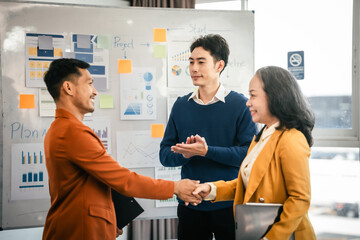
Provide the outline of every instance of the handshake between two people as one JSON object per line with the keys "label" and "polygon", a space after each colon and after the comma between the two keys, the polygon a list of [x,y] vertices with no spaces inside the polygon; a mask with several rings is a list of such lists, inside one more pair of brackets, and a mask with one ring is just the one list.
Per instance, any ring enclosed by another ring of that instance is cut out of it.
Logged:
{"label": "handshake between two people", "polygon": [[[187,206],[190,203],[195,206],[202,202],[211,191],[211,186],[205,183],[201,185],[199,181],[184,179],[175,183],[175,194],[184,201]],[[190,158],[194,156],[204,156],[207,154],[208,148],[205,138],[198,135],[187,137],[186,142],[178,143],[170,148],[172,152],[182,154],[184,158]],[[179,192],[176,191],[178,187]]]}
{"label": "handshake between two people", "polygon": [[175,182],[175,188],[174,192],[178,197],[184,201],[186,205],[191,204],[195,206],[196,206],[202,202],[210,192],[211,191],[211,187],[210,185],[206,183],[200,184],[200,181],[196,180],[184,179],[180,180]]}

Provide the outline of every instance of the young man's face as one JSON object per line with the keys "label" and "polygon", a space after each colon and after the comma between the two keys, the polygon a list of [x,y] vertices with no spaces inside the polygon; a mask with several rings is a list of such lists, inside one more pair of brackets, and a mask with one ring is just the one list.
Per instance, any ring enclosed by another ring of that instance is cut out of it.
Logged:
{"label": "young man's face", "polygon": [[97,92],[93,85],[93,79],[91,75],[87,69],[79,69],[81,76],[76,80],[75,81],[75,94],[74,103],[75,105],[82,114],[85,114],[89,112],[93,112],[95,103],[94,101],[97,94]]}
{"label": "young man's face", "polygon": [[193,50],[189,59],[190,61],[190,65],[189,67],[192,80],[194,85],[200,87],[213,84],[217,84],[219,80],[219,76],[221,71],[223,67],[220,63],[221,61],[215,61],[213,57],[211,56],[210,52],[206,50],[201,47],[198,47]]}

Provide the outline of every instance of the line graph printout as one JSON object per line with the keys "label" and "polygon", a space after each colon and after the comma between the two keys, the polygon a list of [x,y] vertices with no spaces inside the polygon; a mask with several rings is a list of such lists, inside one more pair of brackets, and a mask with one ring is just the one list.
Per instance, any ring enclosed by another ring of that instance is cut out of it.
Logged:
{"label": "line graph printout", "polygon": [[153,167],[161,166],[159,159],[160,141],[161,143],[162,138],[151,138],[151,131],[117,131],[117,160],[120,164],[120,165],[128,168],[132,168]]}
{"label": "line graph printout", "polygon": [[43,143],[26,143],[24,144],[13,144],[11,147],[11,200],[41,199],[49,198],[48,183],[48,175],[46,170],[44,150]]}
{"label": "line graph printout", "polygon": [[[155,179],[160,179],[176,181],[181,180],[181,167],[156,167],[155,170]],[[156,207],[170,207],[177,206],[178,204],[177,198],[176,195],[173,195],[173,197],[166,200],[156,200]]]}

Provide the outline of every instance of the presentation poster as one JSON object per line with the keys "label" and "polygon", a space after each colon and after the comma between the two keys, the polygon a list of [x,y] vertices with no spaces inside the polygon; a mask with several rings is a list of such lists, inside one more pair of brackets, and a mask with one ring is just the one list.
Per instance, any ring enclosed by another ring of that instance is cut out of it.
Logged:
{"label": "presentation poster", "polygon": [[160,143],[163,138],[155,138],[151,137],[151,131],[117,131],[117,160],[120,164],[122,166],[129,168],[135,168],[152,167],[161,166],[159,158]]}
{"label": "presentation poster", "polygon": [[65,44],[64,36],[62,35],[51,34],[35,33],[27,33],[25,38],[26,58],[26,87],[46,87],[43,78],[44,73],[48,70],[50,64],[53,60],[61,58],[63,55],[63,51]]}
{"label": "presentation poster", "polygon": [[11,147],[11,200],[43,199],[49,198],[48,176],[45,163],[45,159],[43,143],[26,143],[22,144],[13,144]]}
{"label": "presentation poster", "polygon": [[108,91],[109,67],[109,50],[105,48],[100,48],[101,46],[98,41],[98,36],[96,35],[72,34],[72,43],[71,45],[72,49],[72,53],[66,53],[68,57],[72,57],[89,63],[90,67],[88,69],[94,80],[94,85],[98,91]]}
{"label": "presentation poster", "polygon": [[155,69],[151,68],[134,68],[132,73],[120,74],[120,92],[121,120],[151,120],[156,119],[156,102],[157,96],[155,86]]}
{"label": "presentation poster", "polygon": [[172,41],[168,43],[168,88],[189,88],[193,87],[192,79],[191,79],[189,67],[189,59],[191,55],[190,49],[191,41]]}
{"label": "presentation poster", "polygon": [[111,132],[110,119],[106,117],[92,117],[94,118],[84,120],[83,123],[91,128],[93,131],[99,138],[103,144],[106,150],[109,155],[112,153],[111,148]]}
{"label": "presentation poster", "polygon": [[[157,179],[161,179],[175,181],[181,180],[181,167],[156,167],[155,170],[155,178]],[[177,206],[178,204],[177,198],[175,194],[173,197],[166,200],[156,200],[156,207],[170,207]]]}

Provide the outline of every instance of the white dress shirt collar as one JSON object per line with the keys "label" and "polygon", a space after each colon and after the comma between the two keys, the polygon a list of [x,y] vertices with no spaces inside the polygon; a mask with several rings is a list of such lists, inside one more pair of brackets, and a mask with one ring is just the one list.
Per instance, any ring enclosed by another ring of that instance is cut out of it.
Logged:
{"label": "white dress shirt collar", "polygon": [[203,102],[199,97],[199,90],[197,89],[194,91],[188,99],[188,102],[191,98],[192,99],[197,103],[204,105],[207,105],[221,101],[225,103],[225,97],[229,94],[230,90],[227,90],[220,82],[220,85],[215,95],[212,100],[205,104]]}

